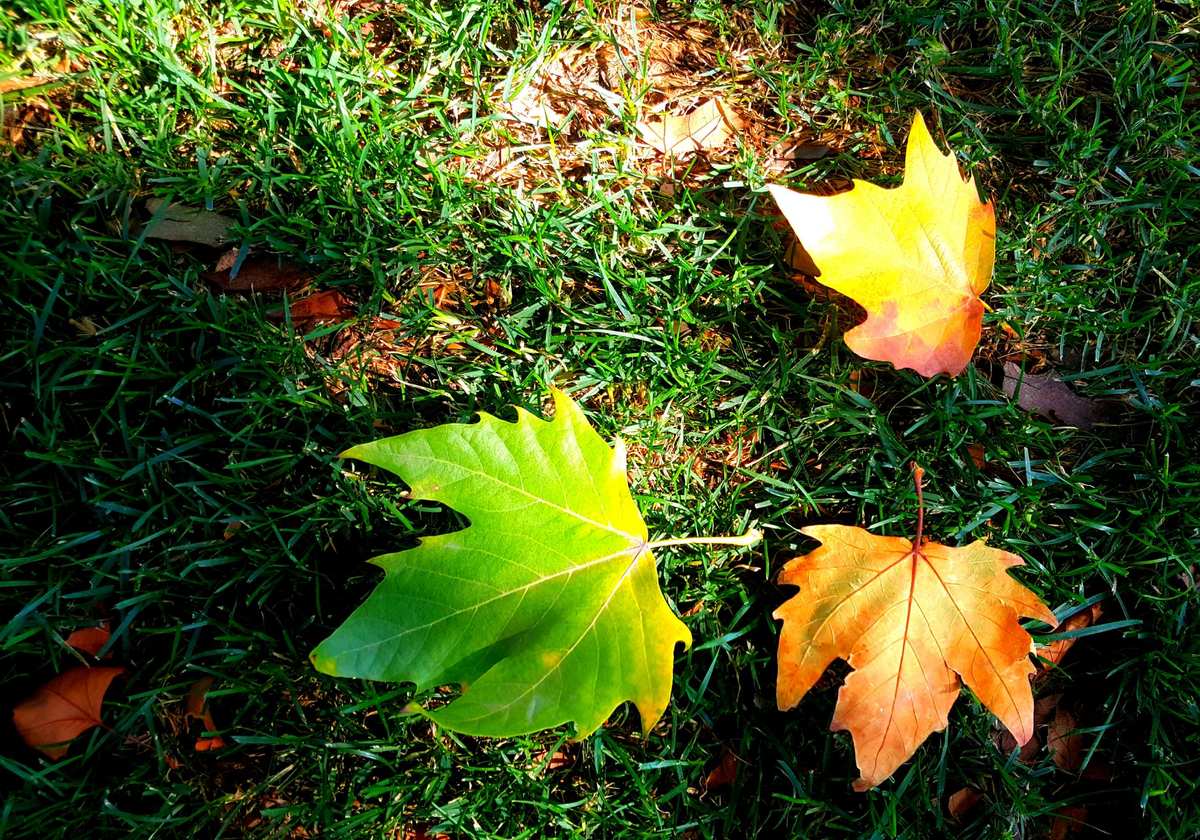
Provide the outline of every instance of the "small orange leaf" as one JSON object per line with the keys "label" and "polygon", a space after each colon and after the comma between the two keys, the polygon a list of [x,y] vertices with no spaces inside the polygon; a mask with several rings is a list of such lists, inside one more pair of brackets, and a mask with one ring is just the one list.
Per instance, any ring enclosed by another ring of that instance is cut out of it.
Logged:
{"label": "small orange leaf", "polygon": [[917,545],[904,538],[878,536],[859,528],[836,525],[803,527],[802,533],[823,543],[816,550],[785,565],[779,580],[802,590],[774,613],[784,622],[779,643],[777,697],[780,710],[794,708],[835,658],[843,657],[854,670],[841,688],[831,729],[850,730],[861,775],[853,787],[863,791],[886,780],[932,732],[946,728],[948,712],[960,692],[960,677],[1022,745],[1034,736],[1034,705],[1030,685],[1032,640],[1017,619],[1028,615],[1053,624],[1054,614],[1032,593],[1006,572],[1022,563],[1021,558],[978,541],[959,549],[921,540],[919,525]]}
{"label": "small orange leaf", "polygon": [[[214,682],[214,678],[210,676],[205,676],[193,684],[185,701],[185,713],[188,717],[201,721],[204,731],[215,732],[218,728],[207,704],[207,694]],[[195,751],[200,752],[216,750],[226,746],[224,739],[219,736],[199,737],[195,744]]]}
{"label": "small orange leaf", "polygon": [[30,88],[48,85],[54,82],[55,78],[44,76],[29,76],[31,77],[20,78],[16,77],[0,79],[0,94],[5,94],[24,90]]}
{"label": "small orange leaf", "polygon": [[94,627],[81,628],[72,632],[64,641],[68,646],[89,654],[94,657],[98,657],[100,652],[111,637],[110,631],[104,625]]}
{"label": "small orange leaf", "polygon": [[[1050,668],[1058,664],[1079,638],[1071,637],[1056,640],[1047,645],[1038,646],[1036,653],[1045,663],[1045,667]],[[1070,617],[1058,628],[1058,632],[1062,633],[1085,628],[1094,624],[1102,616],[1102,603],[1095,603],[1089,608]]]}
{"label": "small orange leaf", "polygon": [[976,807],[981,798],[980,792],[970,787],[957,790],[948,798],[947,806],[950,816],[954,819],[959,820]]}
{"label": "small orange leaf", "polygon": [[293,323],[305,323],[346,320],[354,315],[353,303],[338,290],[324,290],[292,303],[290,312]]}
{"label": "small orange leaf", "polygon": [[967,452],[975,468],[982,471],[986,465],[986,452],[983,445],[978,443],[972,443],[967,445]]}
{"label": "small orange leaf", "polygon": [[849,191],[830,196],[804,195],[773,184],[770,192],[819,273],[819,282],[854,300],[868,312],[866,320],[845,334],[846,344],[858,355],[915,370],[927,378],[943,373],[953,376],[964,370],[980,338],[984,307],[979,298],[990,282],[994,262],[995,218],[992,202],[980,203],[973,179],[963,180],[952,154],[941,155],[918,111],[914,116],[907,146],[903,184],[888,190],[856,179]]}
{"label": "small orange leaf", "polygon": [[93,727],[103,725],[100,716],[102,700],[112,681],[125,670],[120,667],[93,667],[79,666],[62,673],[44,685],[29,698],[14,708],[13,721],[18,733],[28,745],[41,751],[55,760],[65,755],[72,740]]}
{"label": "small orange leaf", "polygon": [[738,771],[738,758],[732,751],[727,748],[722,751],[719,763],[708,773],[704,781],[704,790],[709,791],[732,784],[736,779]]}

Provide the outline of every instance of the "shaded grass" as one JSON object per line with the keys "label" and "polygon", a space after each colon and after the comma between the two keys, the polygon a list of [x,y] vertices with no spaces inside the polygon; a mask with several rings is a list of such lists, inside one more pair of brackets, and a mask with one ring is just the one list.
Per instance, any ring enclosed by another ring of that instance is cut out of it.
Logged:
{"label": "shaded grass", "polygon": [[[49,32],[84,66],[49,104],[54,117],[25,148],[2,151],[0,259],[5,275],[3,350],[3,701],[11,704],[73,659],[60,642],[73,628],[109,617],[128,678],[105,709],[112,730],[93,730],[61,763],[47,764],[5,732],[0,761],[9,790],[0,819],[5,835],[383,836],[405,824],[462,836],[942,836],[1036,836],[1063,804],[1086,804],[1094,827],[1137,836],[1188,837],[1199,830],[1195,630],[1197,301],[1195,44],[1180,6],[995,4],[827,6],[798,13],[762,2],[738,14],[712,3],[660,12],[707,21],[730,38],[749,22],[770,45],[753,72],[774,95],[762,107],[791,132],[838,137],[834,155],[798,166],[790,182],[801,187],[847,177],[896,178],[910,110],[922,107],[998,198],[1000,235],[982,363],[954,381],[926,381],[854,358],[839,341],[836,309],[788,280],[758,157],[750,151],[697,167],[667,194],[657,176],[618,154],[625,125],[594,135],[590,179],[564,179],[547,169],[542,186],[525,194],[465,178],[460,158],[485,153],[474,131],[489,119],[491,86],[511,69],[601,26],[592,16],[492,3],[395,8],[334,20],[312,7],[253,3],[21,4],[0,35],[4,56],[38,63]],[[305,654],[370,591],[376,572],[361,560],[454,521],[435,507],[401,501],[389,480],[344,469],[333,456],[347,445],[389,432],[543,403],[545,382],[572,389],[603,434],[630,441],[635,494],[654,534],[737,533],[753,518],[769,532],[761,552],[663,551],[663,587],[692,629],[697,645],[679,658],[672,708],[646,742],[628,708],[584,744],[566,745],[563,732],[499,742],[454,737],[402,716],[405,688],[319,677]],[[908,461],[927,467],[930,528],[943,540],[985,537],[1028,558],[1022,578],[1064,610],[1104,594],[1107,620],[1141,623],[1082,640],[1042,688],[1075,702],[1109,780],[1078,781],[1041,756],[1028,768],[993,747],[990,718],[969,698],[892,781],[864,797],[848,792],[855,771],[847,737],[827,732],[838,681],[832,677],[789,714],[774,710],[775,570],[810,545],[796,530],[813,522],[869,523],[885,534],[912,530]],[[239,216],[243,241],[286,255],[418,335],[445,329],[445,318],[413,285],[430,265],[464,281],[469,298],[452,313],[477,329],[459,351],[415,352],[401,382],[385,388],[314,353],[266,312],[278,301],[218,295],[200,280],[207,259],[140,238],[141,200],[154,195]],[[1085,393],[1119,401],[1114,422],[1087,433],[1057,427],[1019,411],[995,386],[995,364],[1020,352],[1049,360]],[[214,675],[213,713],[235,746],[222,754],[194,754],[180,699],[203,674]],[[700,782],[727,748],[742,759],[733,787],[704,794]],[[946,796],[969,784],[986,797],[960,824],[945,815]],[[754,457],[715,467],[732,440],[743,440]],[[488,279],[512,294],[506,309],[483,302]],[[329,396],[327,376],[346,379],[346,399]],[[972,465],[968,443],[985,446],[986,468]],[[569,757],[564,770],[543,766],[557,748]]]}

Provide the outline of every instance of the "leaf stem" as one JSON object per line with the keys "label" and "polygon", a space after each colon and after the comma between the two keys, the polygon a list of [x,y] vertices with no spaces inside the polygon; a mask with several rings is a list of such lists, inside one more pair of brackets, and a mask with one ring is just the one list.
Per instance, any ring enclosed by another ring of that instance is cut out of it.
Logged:
{"label": "leaf stem", "polygon": [[743,547],[753,546],[761,540],[763,535],[762,531],[757,528],[753,528],[741,536],[704,536],[675,538],[648,542],[645,548],[651,550],[667,547],[693,545],[725,545]]}
{"label": "leaf stem", "polygon": [[914,461],[911,463],[918,505],[918,515],[916,533],[913,544],[915,549],[919,551],[923,543],[924,514],[923,491],[922,483],[924,475],[924,470]]}

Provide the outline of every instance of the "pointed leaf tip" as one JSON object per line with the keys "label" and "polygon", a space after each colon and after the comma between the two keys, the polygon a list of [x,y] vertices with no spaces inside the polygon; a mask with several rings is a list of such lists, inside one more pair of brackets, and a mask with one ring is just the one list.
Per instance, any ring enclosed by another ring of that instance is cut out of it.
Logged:
{"label": "pointed leaf tip", "polygon": [[346,449],[337,454],[335,458],[342,459],[352,459],[361,460],[362,451],[364,445],[360,444]]}

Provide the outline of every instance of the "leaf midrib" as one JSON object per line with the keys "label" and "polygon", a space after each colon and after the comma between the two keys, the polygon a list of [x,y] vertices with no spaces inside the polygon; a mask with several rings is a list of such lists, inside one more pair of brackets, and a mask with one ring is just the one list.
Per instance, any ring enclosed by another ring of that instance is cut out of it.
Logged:
{"label": "leaf midrib", "polygon": [[[535,579],[515,588],[498,593],[482,601],[457,609],[426,623],[406,628],[399,632],[373,642],[344,650],[342,654],[351,654],[378,647],[402,638],[412,633],[423,631],[463,614],[478,610],[492,603],[530,590],[548,581],[612,561],[626,554],[633,553],[633,560],[630,564],[631,569],[636,563],[646,545],[644,540],[639,543],[616,552],[559,570]],[[619,579],[623,581],[628,576],[628,568]],[[463,547],[467,550],[476,550],[470,547]],[[410,551],[421,551],[418,547]]]}
{"label": "leaf midrib", "polygon": [[506,711],[516,705],[519,701],[533,692],[553,674],[560,670],[580,643],[593,631],[600,618],[606,611],[641,559],[646,546],[642,546],[634,554],[631,561],[621,574],[601,605],[597,609],[591,620],[553,666],[549,667],[543,675],[511,700],[499,707],[490,709],[484,713],[464,720],[477,720],[494,716],[498,711]]}

